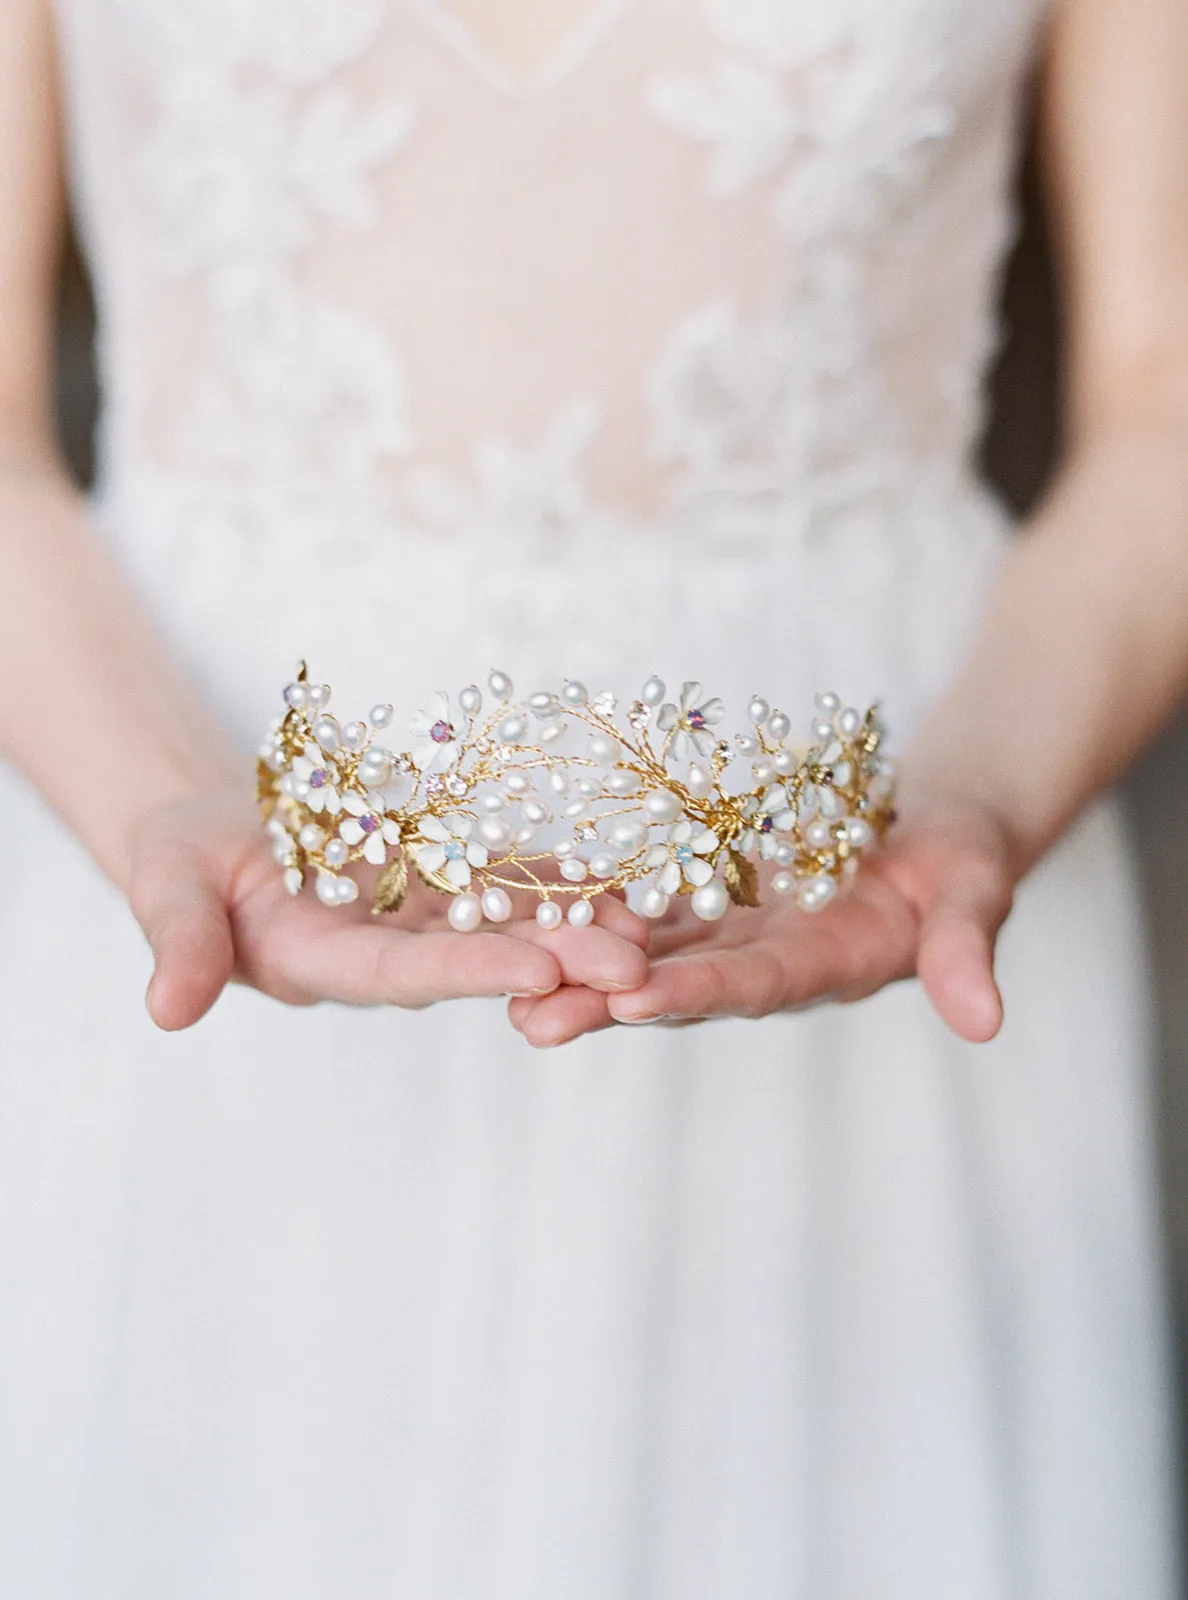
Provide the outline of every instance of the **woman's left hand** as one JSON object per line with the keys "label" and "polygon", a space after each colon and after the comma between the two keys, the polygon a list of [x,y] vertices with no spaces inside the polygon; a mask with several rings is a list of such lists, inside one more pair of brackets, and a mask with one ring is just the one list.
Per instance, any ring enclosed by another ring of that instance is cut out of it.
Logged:
{"label": "woman's left hand", "polygon": [[921,803],[905,805],[884,847],[866,854],[853,885],[821,912],[806,912],[766,890],[761,908],[732,908],[719,922],[698,922],[683,897],[652,933],[648,979],[633,991],[610,995],[567,986],[541,998],[513,998],[508,1009],[512,1022],[534,1046],[553,1046],[615,1023],[668,1023],[725,1016],[758,1017],[824,1002],[858,1000],[897,980],[918,976],[936,1011],[958,1036],[975,1043],[991,1039],[1001,1026],[1002,1004],[993,969],[994,941],[1010,909],[1015,878],[1009,832],[993,814],[963,797],[931,795]]}

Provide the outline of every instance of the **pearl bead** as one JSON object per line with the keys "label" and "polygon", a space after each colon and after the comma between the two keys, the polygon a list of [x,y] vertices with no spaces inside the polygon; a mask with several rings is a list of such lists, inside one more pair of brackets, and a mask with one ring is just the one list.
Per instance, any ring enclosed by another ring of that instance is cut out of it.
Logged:
{"label": "pearl bead", "polygon": [[805,843],[814,850],[827,849],[832,845],[834,839],[832,826],[827,820],[819,818],[809,824],[804,831]]}
{"label": "pearl bead", "polygon": [[772,858],[776,865],[780,867],[789,867],[795,862],[796,852],[791,844],[781,841],[774,850]]}
{"label": "pearl bead", "polygon": [[331,752],[338,748],[340,741],[340,733],[339,726],[335,718],[331,716],[324,716],[318,718],[314,725],[314,737],[321,748],[327,752]]}
{"label": "pearl bead", "polygon": [[588,800],[595,798],[600,794],[600,785],[596,780],[586,777],[580,777],[574,780],[574,787],[579,795]]}
{"label": "pearl bead", "polygon": [[338,886],[339,879],[330,873],[320,872],[317,877],[315,885],[315,892],[322,903],[328,905],[334,905],[338,903]]}
{"label": "pearl bead", "polygon": [[748,708],[748,718],[757,726],[762,725],[767,719],[770,713],[770,707],[767,701],[757,696],[750,701]]}
{"label": "pearl bead", "polygon": [[767,727],[770,737],[777,741],[784,739],[791,730],[791,722],[787,715],[780,711],[773,711],[767,720]]}
{"label": "pearl bead", "polygon": [[479,805],[481,810],[489,815],[502,811],[505,803],[502,795],[495,792],[488,792],[480,798]]}
{"label": "pearl bead", "polygon": [[713,789],[713,780],[709,773],[696,763],[691,763],[689,769],[687,780],[687,786],[691,794],[699,798],[706,797]]}
{"label": "pearl bead", "polygon": [[322,845],[326,838],[324,830],[315,824],[310,823],[302,827],[298,836],[300,844],[308,851],[315,851]]}
{"label": "pearl bead", "polygon": [[832,722],[824,718],[813,719],[810,729],[810,735],[818,743],[829,743],[834,737],[834,728]]}
{"label": "pearl bead", "polygon": [[853,707],[847,707],[840,714],[837,720],[838,729],[845,737],[852,738],[860,731],[862,725],[862,717],[859,711]]}
{"label": "pearl bead", "polygon": [[793,874],[787,871],[780,871],[775,874],[771,881],[771,888],[777,895],[787,895],[793,893],[796,887],[796,880]]}
{"label": "pearl bead", "polygon": [[641,691],[641,698],[647,706],[656,706],[663,701],[666,690],[663,680],[654,674],[644,684]]}
{"label": "pearl bead", "polygon": [[521,810],[525,821],[538,826],[544,825],[552,820],[552,815],[548,808],[538,800],[530,800],[523,803]]}
{"label": "pearl bead", "polygon": [[531,774],[520,770],[514,770],[507,773],[505,779],[506,786],[510,794],[514,796],[522,796],[532,791],[533,781]]}
{"label": "pearl bead", "polygon": [[291,867],[286,869],[283,875],[283,882],[285,890],[292,896],[298,895],[302,887],[303,881],[303,873],[299,868]]}
{"label": "pearl bead", "polygon": [[342,877],[337,880],[337,901],[344,904],[351,903],[357,899],[359,892],[359,886],[352,878]]}
{"label": "pearl bead", "polygon": [[771,759],[761,758],[753,763],[753,775],[756,782],[760,784],[770,784],[776,776],[776,769]]}
{"label": "pearl bead", "polygon": [[588,874],[588,866],[583,860],[576,858],[563,859],[560,869],[561,876],[568,881],[574,883],[584,882]]}
{"label": "pearl bead", "polygon": [[342,740],[347,749],[357,751],[361,749],[367,737],[367,728],[364,723],[356,721],[349,724],[343,729]]}
{"label": "pearl bead", "polygon": [[563,738],[569,730],[566,721],[558,719],[546,722],[541,729],[539,735],[539,744],[544,745],[549,745]]}
{"label": "pearl bead", "polygon": [[349,857],[349,848],[344,840],[335,838],[328,841],[325,847],[324,854],[328,865],[336,867],[344,865]]}
{"label": "pearl bead", "polygon": [[273,841],[272,850],[273,859],[280,865],[287,865],[292,859],[292,847],[288,839],[278,839]]}
{"label": "pearl bead", "polygon": [[644,808],[649,820],[661,823],[670,823],[676,821],[683,811],[680,799],[670,791],[659,790],[648,793],[644,799]]}
{"label": "pearl bead", "polygon": [[448,921],[455,931],[466,933],[476,930],[482,921],[483,909],[479,897],[470,891],[457,895],[452,899],[447,912]]}
{"label": "pearl bead", "polygon": [[614,877],[618,870],[619,864],[615,856],[605,851],[599,851],[592,856],[589,862],[589,870],[592,875],[600,879],[608,879]]}
{"label": "pearl bead", "polygon": [[388,727],[392,720],[394,713],[392,704],[385,703],[373,706],[369,714],[369,720],[374,728],[381,729]]}
{"label": "pearl bead", "polygon": [[554,770],[549,773],[548,781],[549,787],[555,795],[563,797],[568,794],[570,785],[568,776],[561,770]]}
{"label": "pearl bead", "polygon": [[753,756],[760,748],[757,740],[749,735],[737,735],[735,741],[738,751],[745,757]]}
{"label": "pearl bead", "polygon": [[588,700],[588,692],[586,686],[579,681],[567,681],[563,689],[563,697],[567,705],[575,707],[584,706]]}
{"label": "pearl bead", "polygon": [[473,684],[462,689],[459,694],[458,699],[461,710],[469,716],[476,716],[481,709],[482,703],[482,696],[478,687]]}
{"label": "pearl bead", "polygon": [[563,919],[561,908],[555,902],[547,900],[541,902],[536,911],[536,921],[540,927],[546,930],[553,930],[559,927]]}
{"label": "pearl bead", "polygon": [[657,887],[653,886],[647,889],[642,898],[640,904],[641,913],[646,917],[652,919],[658,919],[664,916],[669,906],[669,896]]}
{"label": "pearl bead", "polygon": [[695,916],[704,921],[718,920],[724,915],[729,905],[729,894],[724,884],[716,878],[694,890],[691,898],[691,908]]}
{"label": "pearl bead", "polygon": [[861,818],[851,817],[845,824],[846,835],[849,842],[854,848],[861,848],[870,843],[873,837],[873,830],[868,822]]}
{"label": "pearl bead", "polygon": [[616,819],[607,831],[607,842],[616,850],[625,855],[633,854],[641,848],[647,839],[647,826],[635,818],[627,817]]}
{"label": "pearl bead", "polygon": [[594,905],[588,900],[579,898],[575,900],[569,908],[567,921],[574,927],[584,927],[590,925],[594,919]]}
{"label": "pearl bead", "polygon": [[796,770],[798,764],[796,757],[793,752],[785,750],[779,750],[774,757],[774,763],[777,773],[783,776],[789,775]]}
{"label": "pearl bead", "polygon": [[512,903],[509,895],[502,887],[494,886],[485,890],[481,898],[481,908],[483,916],[489,921],[495,923],[504,923],[510,918],[512,911]]}
{"label": "pearl bead", "polygon": [[308,698],[306,684],[295,682],[287,686],[284,695],[285,700],[293,709],[302,709],[306,706]]}
{"label": "pearl bead", "polygon": [[581,799],[576,799],[567,803],[562,810],[563,817],[568,820],[574,820],[584,817],[588,811],[588,801]]}
{"label": "pearl bead", "polygon": [[535,843],[537,835],[537,829],[530,825],[524,825],[517,830],[514,836],[515,844],[522,849]]}
{"label": "pearl bead", "polygon": [[639,777],[633,772],[626,769],[616,769],[607,776],[604,786],[608,794],[618,797],[626,797],[635,793],[639,784]]}
{"label": "pearl bead", "polygon": [[578,851],[578,845],[576,840],[571,837],[559,840],[553,850],[554,857],[560,861],[572,859]]}
{"label": "pearl bead", "polygon": [[550,692],[540,691],[531,695],[528,702],[530,708],[539,719],[557,715],[560,710],[560,705],[556,696]]}
{"label": "pearl bead", "polygon": [[599,732],[594,734],[590,743],[590,753],[594,760],[604,763],[610,764],[618,760],[620,753],[620,747],[618,741],[607,734]]}
{"label": "pearl bead", "polygon": [[505,851],[511,845],[514,835],[514,831],[510,823],[506,818],[496,815],[488,815],[479,819],[477,830],[479,838],[487,847],[496,851]]}
{"label": "pearl bead", "polygon": [[836,693],[830,692],[819,693],[815,698],[816,707],[825,717],[833,717],[841,707],[841,699]]}
{"label": "pearl bead", "polygon": [[307,691],[308,705],[315,709],[322,709],[329,703],[331,696],[330,685],[322,684],[320,685],[310,685]]}
{"label": "pearl bead", "polygon": [[506,743],[514,743],[522,739],[527,730],[527,725],[523,717],[518,715],[511,715],[504,720],[499,728],[499,737]]}
{"label": "pearl bead", "polygon": [[391,776],[391,763],[383,757],[379,757],[375,762],[368,762],[361,764],[360,775],[366,786],[371,789],[381,788],[387,783]]}
{"label": "pearl bead", "polygon": [[506,702],[511,696],[513,692],[513,682],[507,674],[497,670],[492,670],[488,678],[488,685],[492,694],[501,702]]}
{"label": "pearl bead", "polygon": [[818,874],[801,881],[796,893],[797,902],[805,911],[815,911],[821,909],[833,898],[836,891],[836,884],[832,878],[824,874]]}

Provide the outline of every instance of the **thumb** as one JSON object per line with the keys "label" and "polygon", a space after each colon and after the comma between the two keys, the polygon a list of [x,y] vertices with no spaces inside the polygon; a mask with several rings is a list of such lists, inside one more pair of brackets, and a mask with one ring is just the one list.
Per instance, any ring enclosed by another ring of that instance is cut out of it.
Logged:
{"label": "thumb", "polygon": [[999,1031],[1003,1018],[1003,1002],[994,974],[994,953],[997,936],[1011,907],[1011,893],[1002,874],[983,869],[956,874],[924,920],[920,933],[916,971],[933,1007],[950,1028],[962,1038],[977,1043],[990,1041]]}
{"label": "thumb", "polygon": [[174,1031],[193,1025],[209,1010],[230,978],[234,964],[234,946],[228,913],[212,872],[200,853],[185,844],[154,846],[135,870],[130,897],[131,906],[148,940],[154,958],[154,971],[145,1000],[152,1020],[163,1030]]}

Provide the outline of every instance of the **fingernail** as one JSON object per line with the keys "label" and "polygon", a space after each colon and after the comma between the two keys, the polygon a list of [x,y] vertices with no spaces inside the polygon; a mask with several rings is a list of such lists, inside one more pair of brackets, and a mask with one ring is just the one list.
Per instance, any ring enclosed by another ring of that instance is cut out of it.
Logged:
{"label": "fingernail", "polygon": [[617,1017],[615,1020],[625,1025],[644,1025],[663,1020],[663,1016],[659,1014],[646,1014],[633,1016]]}

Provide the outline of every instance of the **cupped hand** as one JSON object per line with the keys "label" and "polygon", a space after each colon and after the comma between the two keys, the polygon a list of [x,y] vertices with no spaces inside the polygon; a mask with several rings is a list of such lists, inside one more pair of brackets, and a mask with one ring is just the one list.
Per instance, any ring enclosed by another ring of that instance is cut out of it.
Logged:
{"label": "cupped hand", "polygon": [[497,931],[453,932],[445,918],[446,900],[414,882],[399,914],[372,917],[363,894],[352,905],[326,908],[310,892],[289,896],[253,807],[240,796],[217,794],[162,806],[138,830],[129,879],[129,902],[149,941],[155,966],[146,1001],[153,1020],[165,1030],[185,1028],[201,1018],[229,981],[243,983],[287,1003],[303,1005],[325,1000],[419,1008],[447,998],[490,995],[544,996],[560,988],[604,994],[635,989],[647,978],[647,927],[616,898],[599,896],[596,923],[586,928],[540,929],[531,916],[520,916]]}
{"label": "cupped hand", "polygon": [[993,969],[995,940],[1011,906],[1016,873],[1009,831],[988,810],[961,797],[930,796],[918,803],[901,805],[901,816],[884,846],[865,855],[854,883],[821,912],[805,912],[766,889],[759,909],[733,908],[719,922],[699,923],[682,898],[652,933],[648,979],[631,992],[610,994],[563,986],[544,997],[520,997],[509,1002],[511,1022],[536,1046],[553,1046],[614,1023],[677,1022],[724,1016],[758,1017],[826,1001],[856,1001],[898,980],[918,976],[935,1010],[959,1037],[976,1042],[990,1040],[1002,1024],[1002,1004]]}

